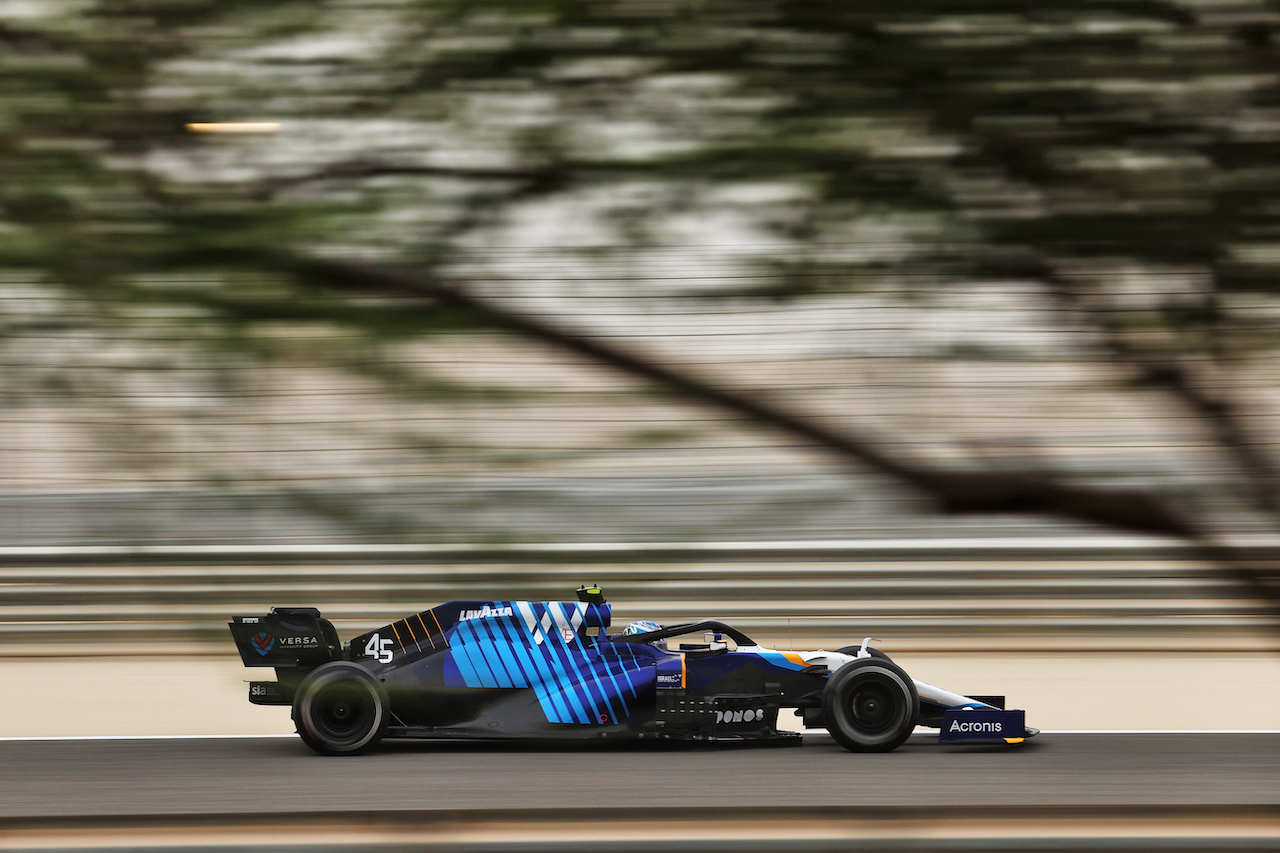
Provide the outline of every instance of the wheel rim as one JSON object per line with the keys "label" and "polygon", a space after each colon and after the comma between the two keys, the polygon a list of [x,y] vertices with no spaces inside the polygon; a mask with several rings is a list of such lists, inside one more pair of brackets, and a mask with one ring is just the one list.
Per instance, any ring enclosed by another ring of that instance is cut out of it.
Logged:
{"label": "wheel rim", "polygon": [[358,742],[368,735],[374,726],[377,713],[376,701],[366,686],[353,680],[343,679],[318,686],[311,699],[311,722],[317,735],[325,741],[333,745],[350,745]]}
{"label": "wheel rim", "polygon": [[849,720],[859,739],[873,741],[892,736],[897,733],[906,720],[909,710],[902,694],[902,685],[888,673],[866,672],[852,684],[845,703]]}
{"label": "wheel rim", "polygon": [[860,730],[870,733],[878,733],[892,727],[897,717],[892,696],[883,684],[872,683],[864,686],[854,692],[850,702],[852,715]]}

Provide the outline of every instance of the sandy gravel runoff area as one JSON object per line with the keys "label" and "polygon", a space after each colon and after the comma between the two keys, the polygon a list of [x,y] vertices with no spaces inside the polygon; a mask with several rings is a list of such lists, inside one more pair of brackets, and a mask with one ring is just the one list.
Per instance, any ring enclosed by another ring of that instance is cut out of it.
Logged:
{"label": "sandy gravel runoff area", "polygon": [[[1047,730],[1251,730],[1280,728],[1275,708],[1280,707],[1280,654],[1200,652],[1191,647],[1184,653],[1029,653],[901,654],[895,659],[916,678],[964,693],[1005,694],[1011,707],[1025,708],[1028,724]],[[6,701],[0,715],[0,737],[187,735],[292,733],[288,708],[252,706],[247,700],[247,680],[271,674],[264,670],[247,670],[234,656],[214,655],[193,657],[0,658],[0,682],[5,685]]]}

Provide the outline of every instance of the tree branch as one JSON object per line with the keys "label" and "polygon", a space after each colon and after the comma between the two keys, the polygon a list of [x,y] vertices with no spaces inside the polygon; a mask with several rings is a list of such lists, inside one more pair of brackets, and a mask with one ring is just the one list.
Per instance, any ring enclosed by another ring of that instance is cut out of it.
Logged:
{"label": "tree branch", "polygon": [[956,514],[985,513],[1042,513],[1136,533],[1171,536],[1194,544],[1200,557],[1214,564],[1252,598],[1262,602],[1275,630],[1280,632],[1280,590],[1240,552],[1222,543],[1151,493],[1132,489],[1105,489],[1063,482],[1046,473],[980,469],[968,471],[937,470],[921,462],[887,454],[868,439],[833,430],[755,398],[652,361],[643,355],[511,310],[472,295],[458,287],[435,278],[396,269],[320,259],[291,258],[290,270],[316,283],[340,289],[422,298],[476,312],[500,328],[550,343],[625,372],[663,384],[704,403],[716,405],[831,450],[906,483],[937,499],[945,512]]}
{"label": "tree branch", "polygon": [[1048,281],[1052,292],[1065,307],[1089,319],[1102,333],[1104,345],[1116,360],[1128,365],[1144,380],[1165,390],[1208,425],[1219,443],[1233,459],[1249,485],[1255,504],[1280,516],[1280,469],[1257,441],[1253,439],[1240,418],[1237,405],[1221,396],[1215,396],[1195,380],[1186,366],[1173,360],[1148,358],[1126,338],[1119,324],[1088,304],[1077,288],[1058,276],[1048,275]]}

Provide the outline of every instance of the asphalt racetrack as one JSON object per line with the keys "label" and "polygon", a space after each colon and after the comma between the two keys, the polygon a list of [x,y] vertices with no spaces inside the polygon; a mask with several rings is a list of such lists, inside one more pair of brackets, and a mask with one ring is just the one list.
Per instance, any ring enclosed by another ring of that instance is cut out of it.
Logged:
{"label": "asphalt racetrack", "polygon": [[606,809],[633,806],[907,806],[1280,804],[1280,734],[1045,734],[1019,747],[943,746],[920,735],[891,754],[861,755],[846,752],[823,733],[808,733],[799,747],[668,746],[649,744],[562,745],[389,740],[364,757],[321,757],[310,752],[296,737],[276,738],[3,741],[0,745],[0,818],[86,815],[164,815],[200,813],[323,812],[412,809]]}

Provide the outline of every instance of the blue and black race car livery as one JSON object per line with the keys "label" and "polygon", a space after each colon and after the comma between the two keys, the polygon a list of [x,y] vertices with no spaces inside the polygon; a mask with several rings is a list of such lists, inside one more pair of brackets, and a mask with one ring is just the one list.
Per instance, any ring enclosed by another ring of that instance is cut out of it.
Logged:
{"label": "blue and black race car livery", "polygon": [[779,710],[799,710],[807,728],[826,728],[839,743],[852,751],[889,751],[902,744],[919,724],[939,728],[942,742],[1020,743],[1037,732],[1024,726],[1022,711],[1004,711],[1002,697],[958,695],[913,679],[868,641],[835,651],[780,651],[763,647],[729,625],[711,619],[665,627],[652,622],[634,622],[622,633],[611,633],[611,608],[600,589],[583,587],[574,602],[455,601],[433,607],[342,643],[331,623],[314,608],[273,608],[266,616],[234,618],[229,624],[245,666],[275,668],[276,680],[250,683],[251,703],[291,706],[299,735],[314,750],[327,754],[359,754],[385,737],[446,738],[643,738],[692,741],[800,742],[800,733],[777,728]]}

